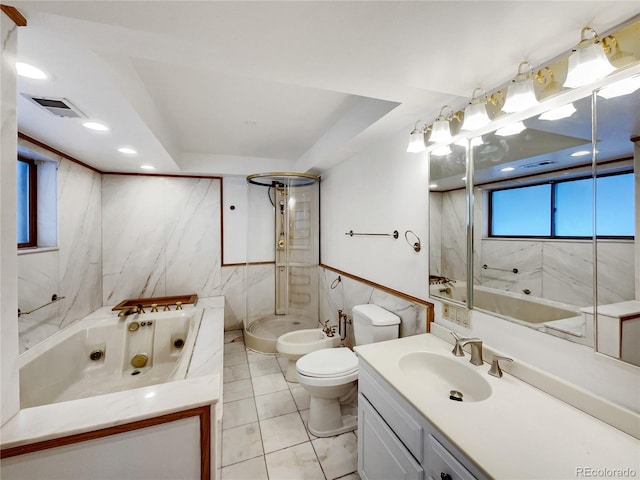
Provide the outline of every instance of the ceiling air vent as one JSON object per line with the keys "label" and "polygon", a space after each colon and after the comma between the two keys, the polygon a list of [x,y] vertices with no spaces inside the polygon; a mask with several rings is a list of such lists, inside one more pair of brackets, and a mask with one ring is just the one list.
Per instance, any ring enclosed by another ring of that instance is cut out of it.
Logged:
{"label": "ceiling air vent", "polygon": [[52,98],[38,97],[25,94],[21,94],[26,98],[55,116],[66,118],[85,118],[87,117],[68,100],[64,98]]}
{"label": "ceiling air vent", "polygon": [[548,160],[544,160],[542,161],[526,164],[521,166],[521,168],[528,168],[526,169],[533,168],[537,168],[550,165],[551,165],[557,162],[554,161]]}

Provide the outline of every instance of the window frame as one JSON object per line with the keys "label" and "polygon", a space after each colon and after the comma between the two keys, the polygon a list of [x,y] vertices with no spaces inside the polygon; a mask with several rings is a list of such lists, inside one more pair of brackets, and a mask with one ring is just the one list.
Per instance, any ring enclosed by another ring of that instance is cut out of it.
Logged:
{"label": "window frame", "polygon": [[29,191],[29,199],[28,197],[29,206],[28,210],[29,238],[27,242],[21,243],[17,243],[17,248],[19,249],[36,248],[37,246],[37,193],[37,165],[34,160],[18,155],[17,161],[25,163],[29,165],[28,185]]}
{"label": "window frame", "polygon": [[[635,173],[632,167],[620,171],[603,173],[596,175],[584,175],[566,179],[535,182],[525,185],[516,185],[504,188],[495,188],[488,190],[488,195],[487,238],[492,239],[498,239],[502,238],[511,239],[534,239],[567,240],[590,240],[594,238],[600,239],[623,240],[634,240],[636,236],[589,235],[591,236],[563,236],[555,235],[556,228],[555,215],[556,185],[562,183],[585,180],[586,179],[594,179],[611,176],[616,176]],[[551,203],[550,216],[550,235],[546,236],[526,235],[492,235],[493,221],[493,193],[497,191],[503,191],[537,186],[539,185],[551,185],[551,189],[549,199]]]}

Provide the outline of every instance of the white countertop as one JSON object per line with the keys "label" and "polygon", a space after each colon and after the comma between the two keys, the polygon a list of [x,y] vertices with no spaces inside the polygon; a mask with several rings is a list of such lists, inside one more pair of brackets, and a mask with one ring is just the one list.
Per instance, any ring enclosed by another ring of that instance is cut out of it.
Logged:
{"label": "white countertop", "polygon": [[[393,386],[398,392],[461,451],[481,469],[496,479],[555,479],[616,477],[616,474],[601,475],[619,468],[636,471],[630,478],[640,478],[640,441],[621,431],[506,373],[500,378],[488,376],[489,364],[476,367],[469,363],[469,353],[462,357],[454,357],[451,352],[451,345],[431,334],[423,334],[390,341],[354,347],[358,356],[369,364]],[[426,351],[446,355],[480,372],[493,389],[489,399],[477,402],[454,402],[430,392],[427,386],[404,374],[398,366],[399,358],[412,351]],[[590,476],[585,469],[580,475],[578,468],[590,469]]]}
{"label": "white countertop", "polygon": [[[222,382],[224,303],[224,297],[212,297],[199,300],[196,308],[203,308],[204,312],[186,379],[87,398],[22,409],[0,429],[0,445],[3,449],[134,422],[216,403],[222,396]],[[106,314],[113,314],[109,307],[103,307],[81,321],[102,317]]]}

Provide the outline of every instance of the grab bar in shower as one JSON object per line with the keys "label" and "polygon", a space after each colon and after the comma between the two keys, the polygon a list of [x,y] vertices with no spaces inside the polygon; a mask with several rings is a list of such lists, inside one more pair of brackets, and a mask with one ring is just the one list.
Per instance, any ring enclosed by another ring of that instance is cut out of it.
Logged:
{"label": "grab bar in shower", "polygon": [[38,307],[27,312],[22,312],[19,308],[18,311],[18,318],[22,315],[28,315],[49,305],[66,298],[64,296],[60,297],[56,294],[53,294],[50,301]]}
{"label": "grab bar in shower", "polygon": [[348,231],[350,232],[345,232],[345,235],[352,236],[350,237],[357,236],[388,236],[392,237],[396,240],[399,236],[399,232],[395,229],[394,232],[390,234],[382,233],[359,233],[353,232],[353,230]]}
{"label": "grab bar in shower", "polygon": [[501,271],[510,272],[516,274],[520,271],[516,268],[508,269],[492,267],[487,266],[487,264],[483,264],[482,267],[484,269],[489,269]]}

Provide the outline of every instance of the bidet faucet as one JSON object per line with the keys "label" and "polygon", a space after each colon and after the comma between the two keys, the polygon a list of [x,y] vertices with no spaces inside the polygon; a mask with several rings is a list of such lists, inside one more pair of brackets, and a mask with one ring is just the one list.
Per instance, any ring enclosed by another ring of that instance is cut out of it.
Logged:
{"label": "bidet faucet", "polygon": [[477,366],[483,365],[482,346],[482,340],[478,338],[474,337],[469,338],[461,337],[452,331],[451,333],[455,340],[455,344],[452,353],[456,356],[464,356],[464,352],[463,347],[468,344],[470,344],[471,350],[471,356],[470,363]]}
{"label": "bidet faucet", "polygon": [[334,336],[336,331],[336,327],[334,326],[329,327],[328,324],[330,320],[327,320],[324,324],[323,332],[325,333],[327,337],[332,337]]}

